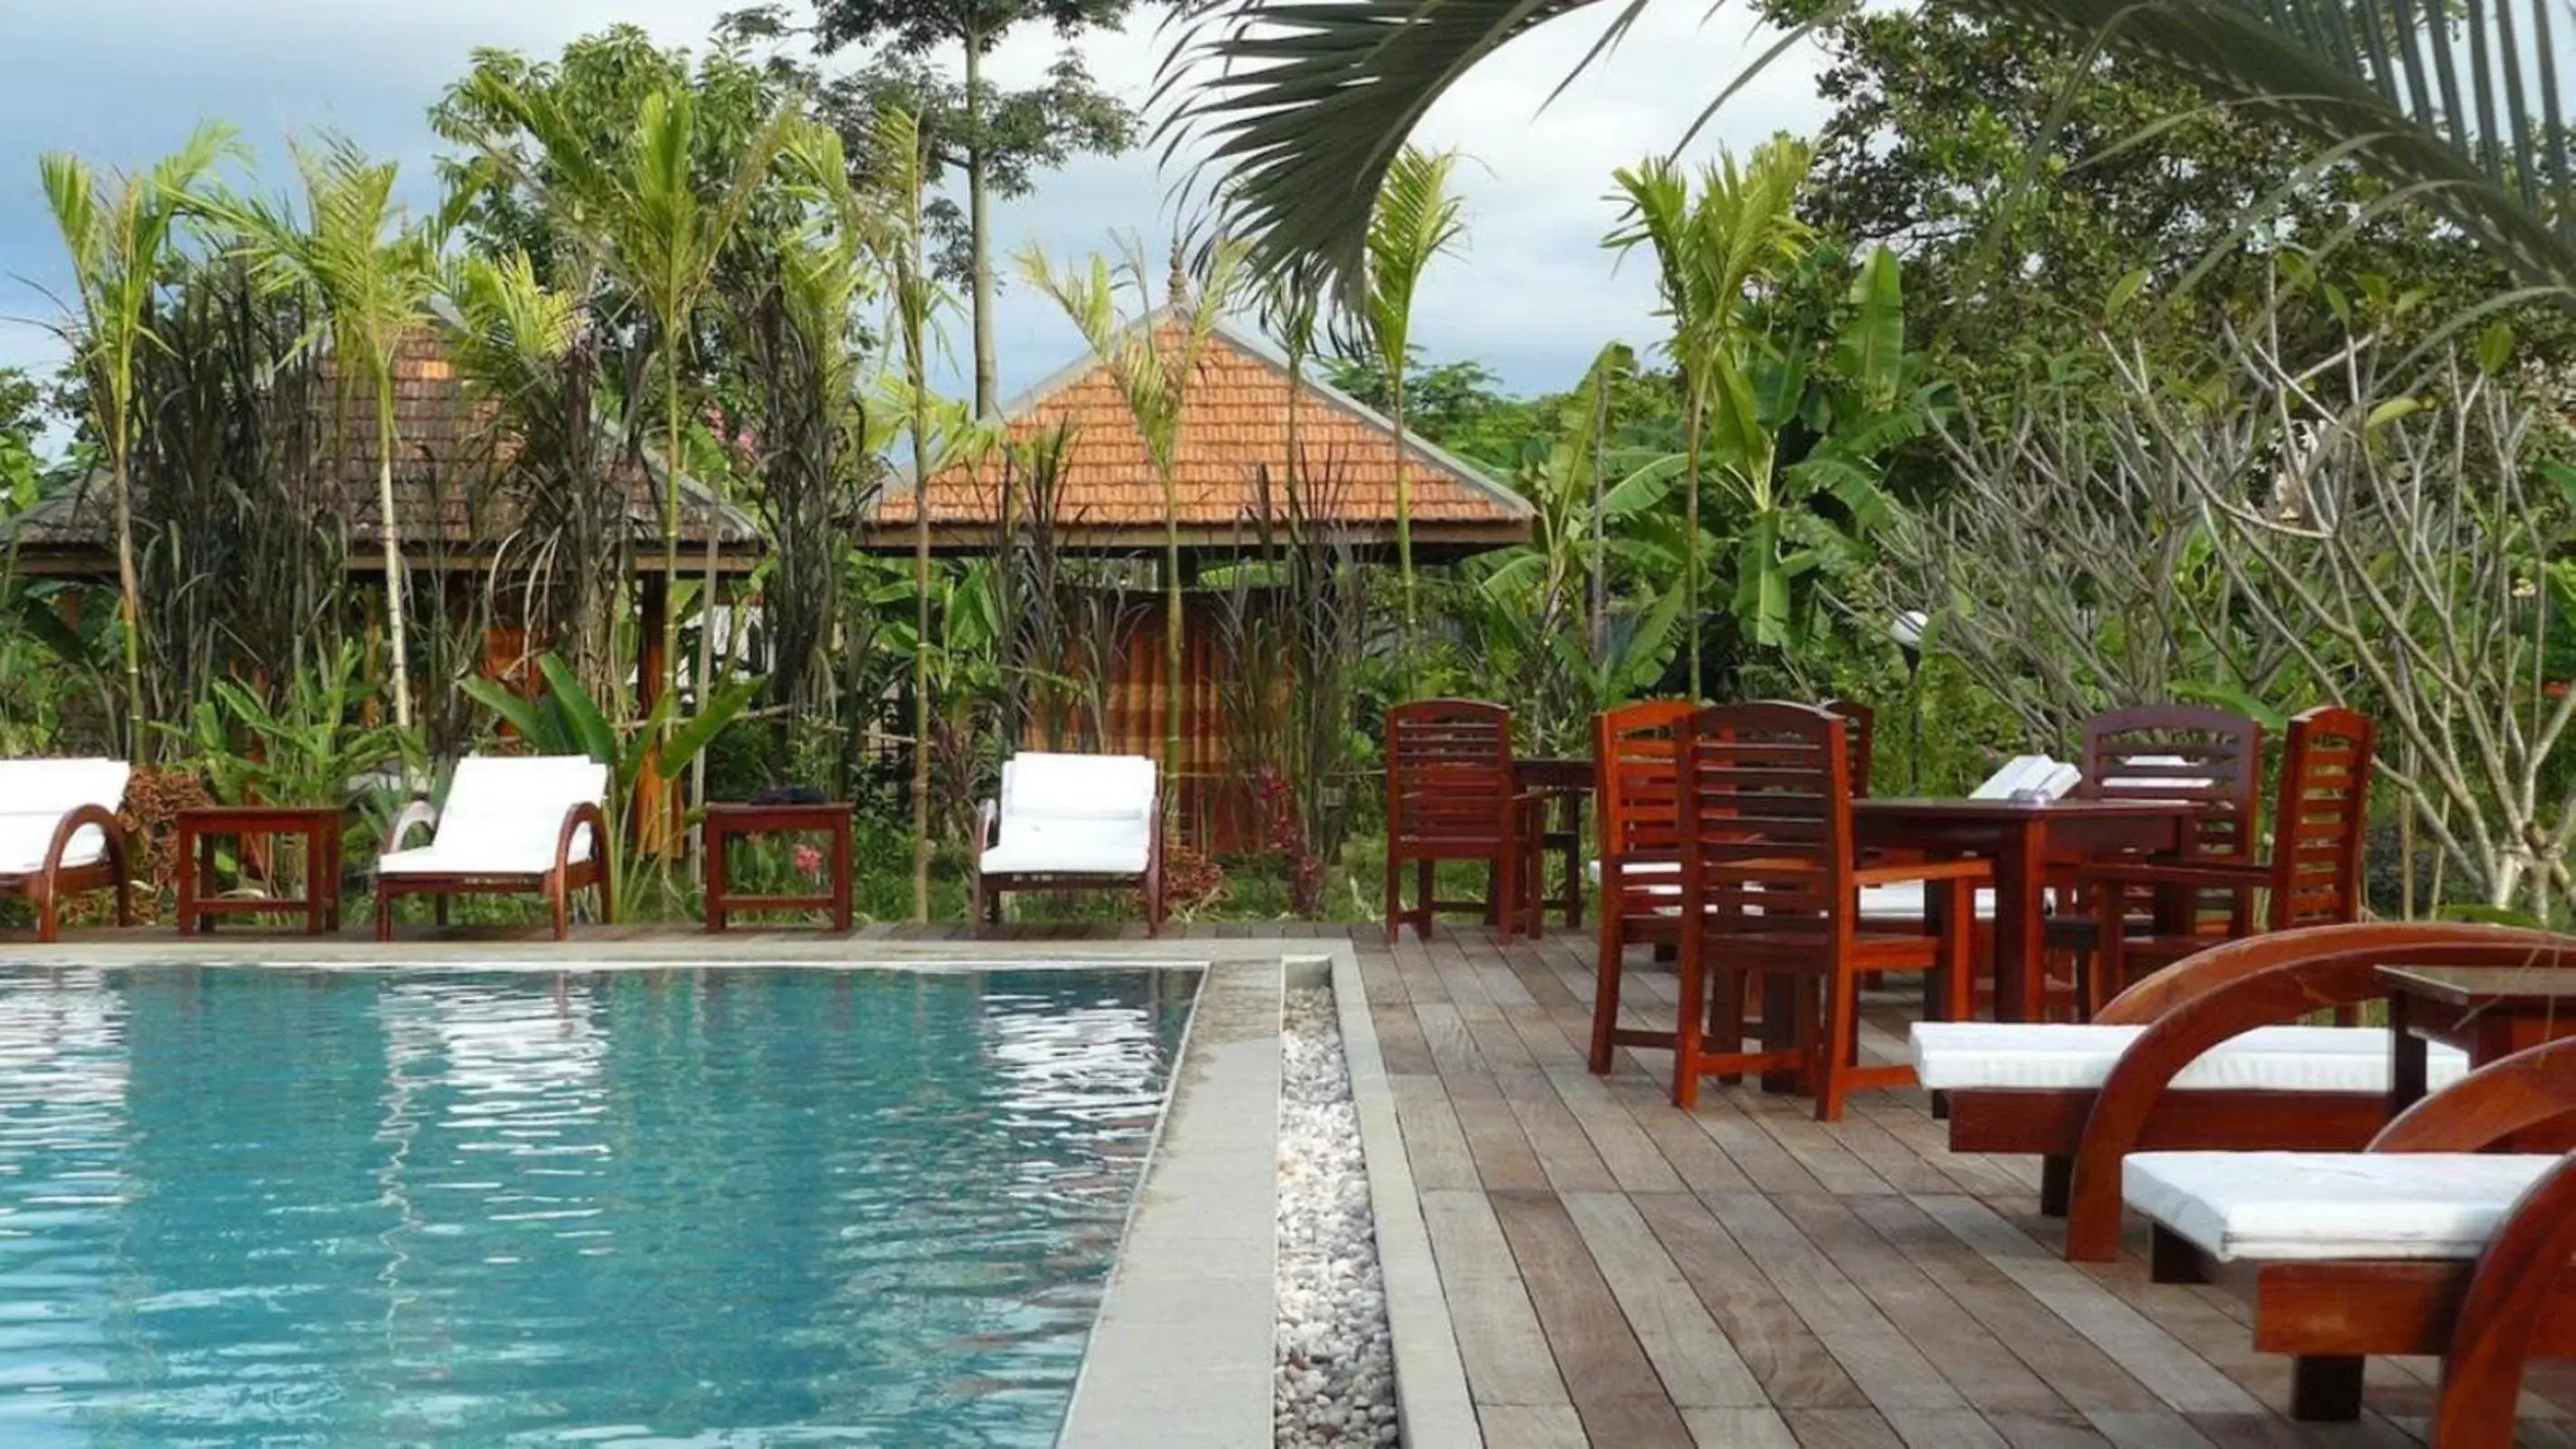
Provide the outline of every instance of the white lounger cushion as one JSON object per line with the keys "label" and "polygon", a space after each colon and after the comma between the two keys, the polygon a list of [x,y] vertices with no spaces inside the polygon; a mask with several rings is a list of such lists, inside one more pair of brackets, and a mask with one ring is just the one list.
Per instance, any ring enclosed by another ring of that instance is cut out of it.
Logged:
{"label": "white lounger cushion", "polygon": [[2404,1153],[2176,1152],[2132,1154],[2123,1161],[2123,1194],[2128,1205],[2223,1261],[2306,1261],[2360,1259],[2463,1259],[2477,1256],[2525,1189],[2562,1160],[2555,1155]]}
{"label": "white lounger cushion", "polygon": [[[566,814],[578,804],[605,805],[608,768],[586,757],[475,757],[459,761],[429,846],[384,854],[377,863],[378,874],[443,875],[539,875],[554,869],[558,839]],[[588,861],[595,846],[587,826],[575,834],[570,859]]]}
{"label": "white lounger cushion", "polygon": [[[2147,1028],[2133,1025],[1966,1022],[1926,1022],[1911,1027],[1913,1061],[1922,1087],[1934,1090],[1994,1089],[2033,1090],[2099,1088],[2123,1053]],[[2171,1086],[2180,1090],[2240,1090],[2385,1093],[2392,1049],[2384,1029],[2282,1025],[2257,1028],[2221,1044],[2178,1072]],[[2428,1086],[2438,1089],[2468,1073],[2468,1057],[2454,1049],[2433,1044],[2427,1051]]]}
{"label": "white lounger cushion", "polygon": [[997,840],[981,857],[981,870],[993,874],[1090,874],[1136,876],[1148,869],[1157,789],[1157,768],[1148,757],[1025,753],[1004,763]]}
{"label": "white lounger cushion", "polygon": [[[86,758],[0,760],[0,874],[29,874],[43,869],[46,854],[63,817],[83,805],[96,805],[112,813],[120,809],[131,770],[125,761]],[[66,866],[93,864],[105,856],[105,834],[93,826],[75,831],[62,862]]]}

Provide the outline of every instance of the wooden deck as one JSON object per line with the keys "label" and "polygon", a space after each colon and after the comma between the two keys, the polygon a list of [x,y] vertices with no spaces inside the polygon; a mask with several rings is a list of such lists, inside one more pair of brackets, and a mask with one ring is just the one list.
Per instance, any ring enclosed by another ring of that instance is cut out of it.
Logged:
{"label": "wooden deck", "polygon": [[[1588,936],[1565,932],[1503,948],[1480,928],[1444,928],[1432,941],[1387,947],[1375,928],[1353,932],[1414,1175],[1482,1427],[1496,1449],[1554,1446],[2404,1445],[2421,1442],[2436,1366],[2429,1360],[2372,1360],[2365,1418],[2357,1425],[2298,1425],[2286,1417],[2288,1361],[2252,1351],[2245,1303],[2224,1289],[2150,1284],[2140,1231],[2119,1265],[2073,1267],[2058,1255],[2059,1225],[2037,1214],[2035,1161],[1951,1154],[1921,1092],[1861,1094],[1842,1124],[1815,1123],[1809,1101],[1711,1085],[1694,1115],[1669,1105],[1664,1053],[1628,1053],[1608,1079],[1585,1070],[1593,948]],[[2570,1445],[2576,1371],[2551,1362],[2527,1383],[2523,1443]],[[1648,968],[1628,976],[1649,1011],[1670,1011],[1671,976]],[[1865,1050],[1896,1054],[1902,1020],[1893,1014],[1870,1025]]]}

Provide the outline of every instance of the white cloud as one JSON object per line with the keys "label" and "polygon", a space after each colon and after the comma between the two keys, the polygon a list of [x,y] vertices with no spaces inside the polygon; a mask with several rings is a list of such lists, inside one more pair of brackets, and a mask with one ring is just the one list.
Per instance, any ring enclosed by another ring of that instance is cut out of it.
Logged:
{"label": "white cloud", "polygon": [[[0,279],[0,317],[50,316],[53,306],[27,285],[60,286],[59,252],[34,182],[37,154],[67,148],[107,164],[140,164],[172,147],[201,116],[228,118],[260,145],[270,185],[284,174],[276,137],[328,125],[377,154],[401,158],[422,201],[434,146],[422,113],[482,45],[551,53],[571,38],[626,19],[668,44],[700,44],[712,19],[739,0],[441,0],[433,5],[384,0],[89,0],[76,8],[49,0],[46,24],[12,26],[11,86],[0,88]],[[1708,98],[1763,48],[1732,11],[1704,23],[1700,5],[1647,7],[1623,44],[1543,111],[1540,103],[1592,43],[1612,6],[1558,22],[1516,43],[1466,77],[1426,120],[1421,139],[1477,158],[1462,176],[1472,228],[1468,251],[1425,279],[1417,332],[1430,355],[1482,359],[1517,390],[1565,387],[1605,340],[1653,341],[1650,272],[1639,262],[1620,267],[1598,245],[1617,211],[1605,198],[1612,168],[1673,145]],[[1168,179],[1143,150],[1118,158],[1084,158],[999,210],[994,236],[1006,252],[1033,238],[1058,255],[1097,249],[1113,230],[1167,236]],[[1793,54],[1730,102],[1694,149],[1811,126],[1819,115],[1811,65]],[[1079,350],[1080,342],[1043,299],[1011,287],[996,317],[1005,394],[1044,376]],[[1083,51],[1096,79],[1141,105],[1162,43],[1151,12],[1141,12],[1126,34],[1088,37]],[[1057,50],[1051,34],[1014,36],[995,61],[997,80],[1033,80]],[[41,330],[0,326],[0,363],[51,360],[57,349]]]}

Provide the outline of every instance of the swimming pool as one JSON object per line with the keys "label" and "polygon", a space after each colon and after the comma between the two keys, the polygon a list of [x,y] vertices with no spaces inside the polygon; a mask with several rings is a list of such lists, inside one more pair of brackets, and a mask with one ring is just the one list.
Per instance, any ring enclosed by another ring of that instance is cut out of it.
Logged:
{"label": "swimming pool", "polygon": [[0,973],[0,1444],[1047,1444],[1060,1424],[1176,1056],[1195,973],[1061,968],[959,972],[732,968],[580,974],[215,967]]}

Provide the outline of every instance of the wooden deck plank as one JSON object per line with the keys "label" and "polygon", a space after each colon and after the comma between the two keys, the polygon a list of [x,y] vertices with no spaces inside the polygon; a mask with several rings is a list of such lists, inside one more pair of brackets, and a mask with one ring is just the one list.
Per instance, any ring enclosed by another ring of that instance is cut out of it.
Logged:
{"label": "wooden deck plank", "polygon": [[1393,1075],[1389,1081],[1407,1158],[1418,1190],[1476,1189],[1481,1185],[1476,1164],[1441,1080],[1437,1076]]}
{"label": "wooden deck plank", "polygon": [[1565,1194],[1564,1205],[1674,1403],[1683,1408],[1755,1408],[1769,1405],[1764,1389],[1623,1192]]}
{"label": "wooden deck plank", "polygon": [[1910,1411],[1963,1409],[1969,1406],[1920,1349],[1885,1318],[1871,1298],[1834,1267],[1770,1198],[1759,1194],[1727,1194],[1708,1198],[1708,1207],[1779,1293],[1841,1364],[1874,1407],[1891,1417]]}

